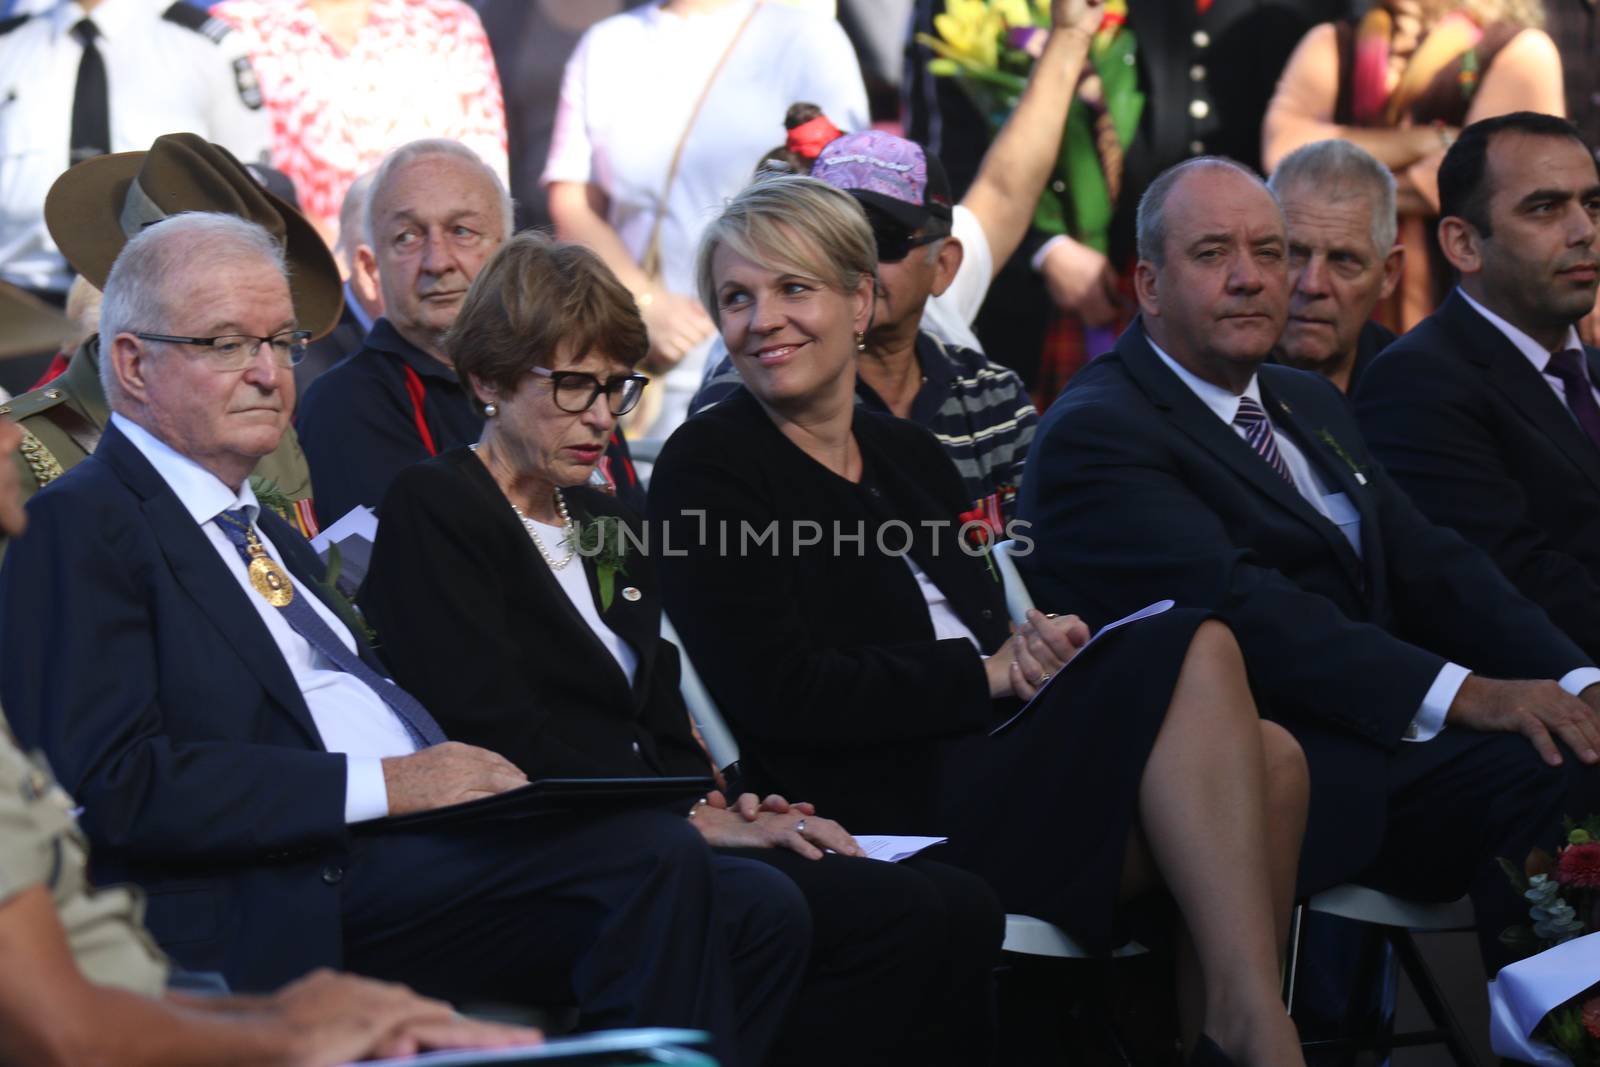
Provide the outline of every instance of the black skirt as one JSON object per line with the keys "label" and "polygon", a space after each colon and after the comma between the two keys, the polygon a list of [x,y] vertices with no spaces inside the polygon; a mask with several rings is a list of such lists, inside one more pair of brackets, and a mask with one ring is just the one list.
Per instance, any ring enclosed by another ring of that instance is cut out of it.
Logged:
{"label": "black skirt", "polygon": [[1014,725],[977,745],[963,745],[962,765],[948,776],[961,787],[947,791],[943,824],[949,828],[950,846],[939,856],[984,876],[1009,912],[1028,914],[1058,924],[1089,952],[1105,956],[1128,937],[1117,903],[1128,838],[1136,817],[1140,782],[1187,651],[1207,612],[1177,608],[1108,633],[1078,656]]}

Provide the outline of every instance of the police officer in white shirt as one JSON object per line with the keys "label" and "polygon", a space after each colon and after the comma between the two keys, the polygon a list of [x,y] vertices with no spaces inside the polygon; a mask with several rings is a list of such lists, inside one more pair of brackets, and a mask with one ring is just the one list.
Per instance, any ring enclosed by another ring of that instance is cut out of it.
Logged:
{"label": "police officer in white shirt", "polygon": [[43,209],[47,190],[65,168],[95,154],[146,149],[159,135],[189,130],[225,147],[246,163],[266,158],[271,129],[253,69],[238,37],[224,24],[181,0],[63,0],[36,14],[0,20],[0,278],[59,303],[72,275],[45,228]]}

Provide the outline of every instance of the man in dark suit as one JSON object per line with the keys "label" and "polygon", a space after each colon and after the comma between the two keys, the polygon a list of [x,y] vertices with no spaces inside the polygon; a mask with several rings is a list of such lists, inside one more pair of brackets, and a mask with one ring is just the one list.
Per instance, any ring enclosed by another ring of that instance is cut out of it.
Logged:
{"label": "man in dark suit", "polygon": [[1592,658],[1600,657],[1600,408],[1594,383],[1600,379],[1600,351],[1583,347],[1575,327],[1594,303],[1600,262],[1600,179],[1594,159],[1571,125],[1555,117],[1520,112],[1467,126],[1440,168],[1440,247],[1459,273],[1459,289],[1377,361],[1356,396],[1358,417],[1375,454],[1426,515],[1485,549],[1522,593],[1539,605]]}
{"label": "man in dark suit", "polygon": [[1288,241],[1290,297],[1287,325],[1273,352],[1276,361],[1323,375],[1349,396],[1368,365],[1396,336],[1370,317],[1378,302],[1392,292],[1400,279],[1405,249],[1396,243],[1396,184],[1390,171],[1360,147],[1344,140],[1326,140],[1302,146],[1283,159],[1268,184],[1284,213]]}
{"label": "man in dark suit", "polygon": [[1175,167],[1153,183],[1140,207],[1137,288],[1143,318],[1123,335],[1116,350],[1086,369],[1047,414],[1032,450],[1020,507],[1036,547],[1022,563],[1040,604],[1102,623],[1160,597],[1214,609],[1233,627],[1246,656],[1259,704],[1300,739],[1312,770],[1312,806],[1300,881],[1307,892],[1350,878],[1415,898],[1447,899],[1470,889],[1491,965],[1501,957],[1497,933],[1523,911],[1494,862],[1554,836],[1575,788],[1595,789],[1600,723],[1586,700],[1600,702],[1600,672],[1539,610],[1516,593],[1481,552],[1424,519],[1370,457],[1341,394],[1321,377],[1263,363],[1285,324],[1288,299],[1285,229],[1277,206],[1256,175],[1229,161],[1204,157]]}
{"label": "man in dark suit", "polygon": [[445,741],[426,709],[383,676],[375,658],[318,591],[323,569],[290,527],[257,506],[246,475],[283,433],[295,395],[289,370],[300,344],[280,249],[264,229],[232,216],[174,215],[131,239],[110,272],[102,311],[103,375],[114,414],[97,451],[31,502],[28,534],[12,545],[0,575],[0,692],[22,743],[42,748],[81,804],[99,879],[134,880],[149,890],[148,926],[187,968],[222,972],[237,989],[267,989],[320,965],[340,965],[448,998],[578,1003],[585,1025],[682,1024],[713,1030],[723,1062],[758,1062],[801,971],[810,925],[792,884],[760,876],[713,894],[709,855],[681,809],[539,815],[511,821],[443,821],[418,830],[384,824],[383,817],[425,812],[518,787],[527,779],[495,752]]}

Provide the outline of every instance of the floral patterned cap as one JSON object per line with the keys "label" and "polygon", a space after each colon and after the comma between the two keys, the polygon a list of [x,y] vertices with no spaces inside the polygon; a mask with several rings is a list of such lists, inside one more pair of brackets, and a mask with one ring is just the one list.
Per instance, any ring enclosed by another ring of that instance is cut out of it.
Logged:
{"label": "floral patterned cap", "polygon": [[878,209],[915,232],[931,219],[952,220],[952,199],[948,179],[940,162],[912,141],[876,130],[842,136],[828,144],[818,156],[810,176],[849,193],[862,203]]}

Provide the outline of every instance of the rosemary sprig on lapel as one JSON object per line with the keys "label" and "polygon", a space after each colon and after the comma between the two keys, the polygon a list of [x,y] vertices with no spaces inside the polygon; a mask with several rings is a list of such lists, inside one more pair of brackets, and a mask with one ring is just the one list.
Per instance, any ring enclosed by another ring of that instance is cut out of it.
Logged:
{"label": "rosemary sprig on lapel", "polygon": [[1367,481],[1364,472],[1366,468],[1359,464],[1354,458],[1327,428],[1322,428],[1317,431],[1317,437],[1337,455],[1349,468],[1359,484],[1366,485]]}
{"label": "rosemary sprig on lapel", "polygon": [[616,516],[581,517],[575,523],[575,550],[583,557],[594,560],[602,613],[608,610],[614,598],[616,575],[627,573],[625,564],[626,552],[622,520]]}

